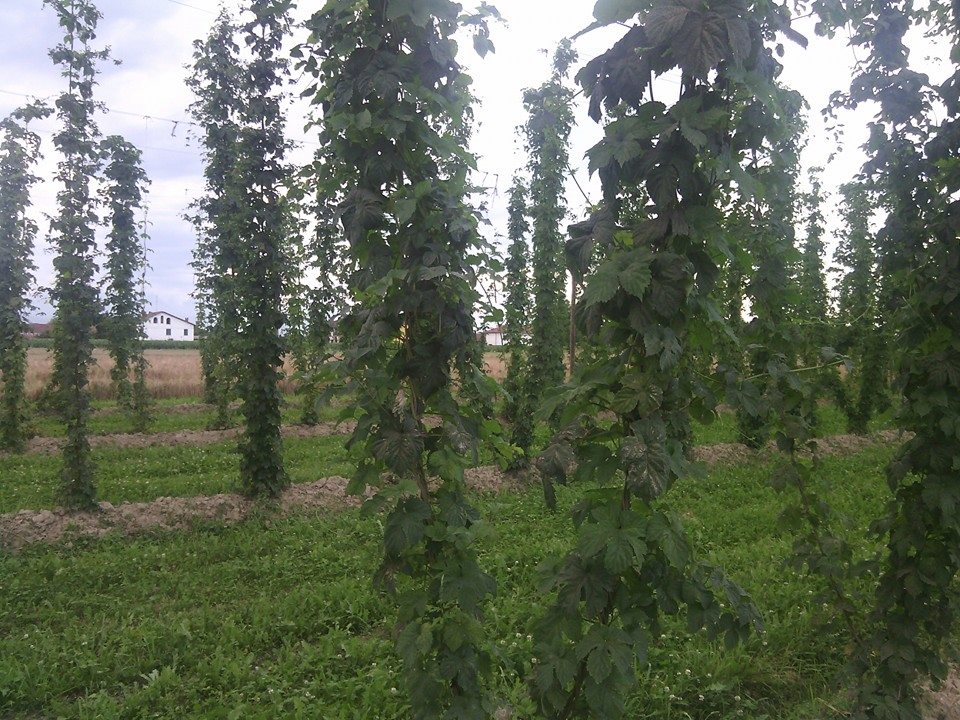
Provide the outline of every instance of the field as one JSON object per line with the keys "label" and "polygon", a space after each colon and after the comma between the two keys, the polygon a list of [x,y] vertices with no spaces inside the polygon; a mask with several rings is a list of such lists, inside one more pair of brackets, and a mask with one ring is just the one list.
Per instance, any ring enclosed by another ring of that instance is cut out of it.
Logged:
{"label": "field", "polygon": [[[202,394],[203,386],[199,353],[196,349],[146,349],[145,355],[149,363],[147,379],[152,396],[160,399],[180,398],[193,398]],[[53,361],[52,350],[44,347],[32,347],[28,349],[27,393],[32,398],[36,398],[49,380],[52,370]],[[94,399],[107,399],[112,397],[110,374],[113,363],[105,349],[94,348],[94,363],[90,372],[90,391]],[[499,354],[487,353],[486,359],[489,372],[495,377],[502,377],[505,372],[504,366]],[[288,391],[293,390],[294,382],[288,381],[283,388]],[[289,361],[286,368],[289,374],[292,369]]]}
{"label": "field", "polygon": [[[294,434],[298,399],[288,395],[285,419],[291,432],[283,448],[295,495],[276,506],[243,505],[235,496],[238,457],[232,437],[203,434],[213,412],[188,396],[191,383],[199,383],[196,354],[192,351],[151,351],[151,388],[174,399],[159,400],[154,428],[163,444],[152,444],[151,436],[125,435],[125,419],[110,402],[100,402],[93,420],[101,499],[111,504],[103,518],[136,516],[139,520],[87,538],[84,523],[55,511],[59,457],[51,450],[62,430],[53,419],[39,419],[32,451],[4,458],[0,468],[0,532],[8,546],[23,532],[28,517],[31,530],[0,555],[0,718],[409,718],[391,638],[394,603],[372,586],[382,522],[341,494],[353,461],[345,447],[344,428],[331,423],[340,408],[326,408],[325,423],[314,436]],[[681,513],[704,561],[721,565],[748,589],[764,615],[765,632],[730,652],[668,621],[630,704],[629,718],[839,718],[835,710],[845,702],[836,682],[844,662],[843,647],[829,610],[815,601],[819,582],[782,567],[793,540],[777,517],[786,500],[769,488],[776,458],[736,446],[736,426],[729,414],[695,428],[704,474],[679,485],[666,502]],[[489,521],[480,556],[484,565],[497,578],[498,595],[485,616],[490,638],[510,638],[497,645],[496,693],[503,717],[533,718],[524,683],[531,673],[530,627],[546,600],[537,590],[537,566],[574,540],[569,511],[585,488],[560,488],[558,511],[546,510],[539,486],[485,468],[473,501]],[[893,444],[843,439],[829,443],[821,482],[831,501],[861,529],[888,497],[882,470],[890,458]],[[822,433],[835,436],[843,425],[834,408],[822,408]],[[216,513],[182,514],[184,507],[216,508]],[[875,422],[875,431],[890,424],[887,417]]]}

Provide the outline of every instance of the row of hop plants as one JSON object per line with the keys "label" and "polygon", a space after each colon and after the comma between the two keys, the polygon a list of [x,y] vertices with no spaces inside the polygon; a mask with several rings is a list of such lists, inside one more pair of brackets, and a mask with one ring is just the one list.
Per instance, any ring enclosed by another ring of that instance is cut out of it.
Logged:
{"label": "row of hop plants", "polygon": [[[592,27],[621,28],[612,47],[579,67],[574,79],[604,137],[587,155],[603,198],[563,241],[569,133],[580,111],[567,78],[578,61],[570,43],[558,47],[550,80],[524,94],[527,173],[510,191],[507,329],[511,361],[503,426],[491,415],[497,387],[483,372],[475,331],[481,278],[497,270],[470,199],[472,100],[455,39],[469,32],[480,55],[494,50],[488,21],[500,17],[488,4],[469,12],[452,0],[330,0],[306,22],[307,40],[291,54],[312,104],[319,147],[313,163],[297,170],[287,161],[283,111],[290,62],[282,49],[291,26],[289,0],[251,0],[238,18],[221,12],[208,38],[197,43],[190,84],[205,154],[205,191],[190,213],[197,227],[198,310],[206,333],[203,356],[208,398],[224,411],[239,397],[245,426],[240,443],[241,487],[251,496],[275,497],[288,482],[281,458],[279,381],[282,358],[292,350],[315,410],[322,383],[349,394],[356,427],[349,444],[358,466],[349,488],[386,513],[378,584],[398,599],[397,645],[414,718],[489,718],[498,707],[489,689],[496,662],[481,619],[496,586],[475,549],[483,524],[466,491],[464,473],[485,446],[521,470],[534,459],[550,506],[556,483],[588,483],[573,513],[574,543],[542,571],[548,606],[534,628],[530,695],[542,718],[621,718],[668,615],[733,646],[761,627],[761,614],[733,578],[706,563],[664,498],[691,475],[691,420],[714,417],[722,401],[736,408],[744,438],[756,446],[772,437],[783,453],[775,484],[789,495],[784,525],[797,533],[792,562],[820,579],[823,595],[846,620],[854,717],[917,720],[920,683],[943,678],[960,546],[953,487],[960,458],[960,270],[957,211],[960,78],[937,86],[910,68],[904,36],[916,26],[957,47],[960,7],[936,0],[919,9],[905,0],[800,4],[826,36],[846,27],[863,57],[849,90],[833,95],[833,112],[879,100],[862,174],[843,190],[846,218],[837,260],[846,268],[833,323],[824,278],[822,194],[816,181],[798,191],[803,99],[781,82],[783,40],[804,44],[785,5],[734,0],[598,0]],[[75,91],[60,98],[61,212],[52,228],[58,249],[56,375],[68,428],[63,492],[72,505],[91,505],[95,498],[85,425],[90,403],[83,391],[95,308],[92,229],[72,209],[89,207],[94,150],[92,83],[103,52],[89,49],[99,15],[89,0],[51,1],[68,33],[52,57],[65,65]],[[912,434],[889,467],[890,502],[869,532],[881,550],[861,562],[838,516],[818,494],[817,399],[829,392],[860,432],[883,403],[883,387],[890,378],[899,424]],[[532,418],[551,427],[552,439],[535,454]],[[330,354],[328,327],[339,313],[343,350]],[[565,327],[577,329],[564,370]],[[573,277],[574,303],[565,303],[565,272]],[[334,298],[345,288],[351,303],[336,309]]]}

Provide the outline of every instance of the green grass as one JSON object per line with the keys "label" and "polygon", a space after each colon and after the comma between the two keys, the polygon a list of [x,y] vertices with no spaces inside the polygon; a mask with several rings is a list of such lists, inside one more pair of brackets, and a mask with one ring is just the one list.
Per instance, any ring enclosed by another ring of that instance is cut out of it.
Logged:
{"label": "green grass", "polygon": [[[238,525],[130,540],[112,539],[56,548],[35,548],[15,556],[0,556],[0,716],[7,718],[224,718],[322,718],[383,720],[409,718],[390,637],[393,620],[392,602],[373,591],[369,580],[379,555],[380,521],[354,510],[281,519],[263,517]],[[780,568],[792,542],[776,521],[783,499],[768,488],[769,466],[723,467],[679,484],[668,496],[706,559],[722,565],[752,593],[766,620],[766,633],[730,653],[669,623],[629,707],[628,718],[719,720],[738,718],[793,720],[829,716],[823,701],[838,704],[834,682],[842,663],[843,638],[821,622],[826,616],[811,600],[818,583]],[[572,533],[568,510],[583,488],[559,488],[560,512],[550,514],[535,490],[476,498],[493,531],[480,545],[482,564],[496,576],[500,593],[488,611],[485,627],[499,652],[494,690],[501,701],[516,707],[518,719],[532,717],[523,682],[531,667],[530,626],[547,599],[536,590],[536,565],[571,546]],[[825,460],[822,480],[832,499],[861,529],[878,511],[886,495],[881,474],[890,449],[878,449],[855,456]]]}
{"label": "green grass", "polygon": [[[742,438],[738,430],[735,413],[728,411],[720,413],[712,423],[707,424],[693,423],[694,441],[697,445],[742,442]],[[822,437],[847,433],[845,415],[836,407],[830,404],[821,406],[817,411],[819,423],[816,429],[816,434]],[[892,411],[874,417],[869,426],[871,432],[891,427],[893,422],[893,415]]]}
{"label": "green grass", "polygon": [[[164,496],[195,496],[237,491],[239,482],[238,477],[239,460],[235,440],[211,445],[175,445],[128,449],[105,447],[95,448],[93,454],[97,470],[98,499],[115,503],[147,501]],[[4,457],[0,475],[0,513],[25,509],[51,508],[57,505],[56,497],[61,461],[56,454],[28,454]],[[341,436],[309,438],[289,438],[284,441],[284,461],[292,481],[296,483],[309,482],[335,475],[348,475],[353,471]]]}
{"label": "green grass", "polygon": [[[129,449],[101,446],[94,449],[99,498],[108,502],[146,501],[165,496],[190,496],[235,491],[238,486],[238,459],[235,440],[207,445],[176,445]],[[61,461],[57,455],[25,454],[4,457],[0,470],[0,513],[26,509],[50,508],[57,506],[56,493]],[[285,440],[285,462],[293,482],[306,482],[333,475],[349,475],[352,471],[345,445],[347,435]],[[732,413],[723,413],[710,425],[695,424],[694,434],[697,445],[737,441],[736,421]],[[157,414],[158,421],[155,431],[202,430],[214,415],[198,406],[198,412]],[[822,433],[829,434],[842,431],[842,419],[838,411],[827,406],[823,413]],[[119,423],[123,420],[120,414],[106,414],[93,417],[94,427],[103,432],[110,432],[111,423]],[[299,416],[299,409],[291,402],[284,408],[285,420],[292,421]],[[482,452],[480,464],[494,464],[497,460],[488,452]],[[546,425],[538,429],[538,445],[548,441]],[[335,419],[336,408],[327,408],[323,414],[324,419]],[[874,423],[877,428],[889,425],[889,419],[879,418]]]}
{"label": "green grass", "polygon": [[[207,430],[217,413],[197,398],[190,399],[175,398],[164,401],[157,401],[151,410],[153,419],[147,431],[151,433]],[[92,434],[132,433],[131,422],[112,400],[95,404],[97,411],[90,417],[89,430]],[[54,416],[38,414],[32,418],[31,425],[34,435],[42,437],[64,437],[65,425]],[[283,424],[296,424],[300,422],[302,411],[300,398],[288,396],[282,408]],[[334,421],[338,419],[341,405],[322,407],[319,414],[320,421]],[[195,404],[189,411],[166,412],[167,407]],[[242,424],[242,418],[238,410],[234,409],[231,415],[234,425]]]}

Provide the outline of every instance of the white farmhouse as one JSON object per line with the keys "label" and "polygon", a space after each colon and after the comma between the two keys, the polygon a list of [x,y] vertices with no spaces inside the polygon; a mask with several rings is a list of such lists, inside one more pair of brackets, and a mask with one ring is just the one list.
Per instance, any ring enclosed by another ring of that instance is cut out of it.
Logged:
{"label": "white farmhouse", "polygon": [[500,324],[486,329],[477,333],[477,340],[483,342],[484,345],[490,347],[500,347],[505,345],[504,330]]}
{"label": "white farmhouse", "polygon": [[144,319],[144,331],[146,340],[195,341],[195,325],[187,320],[183,319],[164,311],[148,313]]}

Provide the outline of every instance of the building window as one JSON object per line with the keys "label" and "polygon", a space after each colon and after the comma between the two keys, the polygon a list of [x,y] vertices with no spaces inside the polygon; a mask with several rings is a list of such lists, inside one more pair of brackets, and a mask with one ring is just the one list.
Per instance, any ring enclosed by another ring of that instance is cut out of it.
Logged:
{"label": "building window", "polygon": [[166,335],[169,336],[173,335],[172,334],[172,330],[168,328],[166,331]]}
{"label": "building window", "polygon": [[184,329],[183,331],[183,335],[186,337],[189,336],[189,329]]}
{"label": "building window", "polygon": [[158,323],[158,318],[155,316],[153,319],[153,323],[156,324]]}
{"label": "building window", "polygon": [[171,324],[171,318],[167,318],[166,320],[166,324],[169,325]]}

